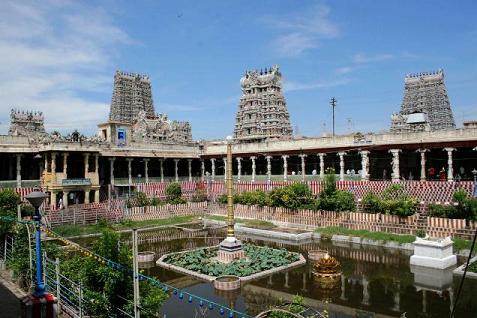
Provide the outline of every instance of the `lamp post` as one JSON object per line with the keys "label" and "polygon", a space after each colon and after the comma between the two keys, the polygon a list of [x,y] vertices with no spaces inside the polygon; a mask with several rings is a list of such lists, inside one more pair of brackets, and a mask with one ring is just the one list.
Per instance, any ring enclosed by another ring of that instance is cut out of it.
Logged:
{"label": "lamp post", "polygon": [[40,228],[41,222],[41,216],[39,210],[39,208],[42,204],[46,198],[46,194],[42,192],[37,188],[25,197],[35,209],[35,213],[33,218],[35,223],[36,232],[35,236],[36,256],[36,278],[37,280],[35,289],[34,296],[39,297],[43,296],[45,293],[45,284],[43,280],[42,270],[41,237],[41,232]]}

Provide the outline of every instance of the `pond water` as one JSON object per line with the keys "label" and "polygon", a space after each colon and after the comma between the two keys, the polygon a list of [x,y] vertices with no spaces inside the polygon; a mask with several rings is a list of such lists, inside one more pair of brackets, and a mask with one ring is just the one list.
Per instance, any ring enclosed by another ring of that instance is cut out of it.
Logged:
{"label": "pond water", "polygon": [[[312,241],[298,245],[285,242],[269,241],[250,237],[238,237],[246,242],[300,252],[307,258],[307,250],[325,249],[341,263],[344,279],[334,286],[322,287],[313,279],[311,260],[304,266],[248,283],[237,292],[226,292],[216,291],[211,283],[207,283],[151,264],[144,269],[145,273],[169,284],[224,305],[232,306],[236,309],[252,316],[275,305],[291,301],[292,297],[297,294],[303,296],[306,304],[316,308],[329,310],[329,318],[354,317],[449,317],[459,285],[460,276],[452,276],[452,269],[441,271],[409,266],[409,258],[412,253],[405,251],[346,244],[339,244],[328,241]],[[145,238],[139,247],[140,251],[156,251],[156,259],[165,253],[205,246],[218,245],[225,235],[221,231],[189,233],[190,237],[182,237],[180,228],[139,233],[139,237]],[[187,299],[180,300],[177,296],[173,296],[164,304],[163,311],[168,318],[185,317],[227,317],[227,313],[221,316],[216,309],[202,315],[197,304],[189,304]],[[477,303],[474,298],[477,293],[477,280],[466,279],[461,296],[459,300],[455,317],[477,317]],[[461,264],[465,259],[458,259]]]}

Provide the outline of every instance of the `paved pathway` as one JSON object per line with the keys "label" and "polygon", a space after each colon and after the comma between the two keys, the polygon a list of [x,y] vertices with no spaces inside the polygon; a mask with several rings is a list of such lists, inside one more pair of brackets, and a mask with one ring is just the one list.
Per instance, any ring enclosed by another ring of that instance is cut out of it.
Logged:
{"label": "paved pathway", "polygon": [[20,300],[7,288],[0,283],[0,300],[1,318],[16,318],[20,317],[21,312],[20,311]]}

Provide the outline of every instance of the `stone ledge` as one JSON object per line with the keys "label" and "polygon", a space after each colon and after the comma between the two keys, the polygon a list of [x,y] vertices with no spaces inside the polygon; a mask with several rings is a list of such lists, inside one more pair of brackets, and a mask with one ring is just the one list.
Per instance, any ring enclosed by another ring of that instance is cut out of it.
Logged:
{"label": "stone ledge", "polygon": [[[454,275],[457,275],[462,276],[464,272],[464,269],[466,264],[464,262],[464,264],[456,268],[453,272]],[[477,279],[477,273],[467,271],[466,276],[472,279]],[[469,263],[469,267],[472,264],[477,261],[477,257],[472,257]]]}

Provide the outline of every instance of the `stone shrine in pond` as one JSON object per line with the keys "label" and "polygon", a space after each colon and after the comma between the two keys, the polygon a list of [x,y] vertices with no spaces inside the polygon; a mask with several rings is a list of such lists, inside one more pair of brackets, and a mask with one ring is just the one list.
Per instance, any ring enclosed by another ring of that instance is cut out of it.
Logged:
{"label": "stone shrine in pond", "polygon": [[242,95],[240,99],[239,108],[236,115],[236,120],[234,132],[234,139],[239,142],[253,142],[274,139],[292,138],[292,130],[288,111],[285,99],[282,93],[282,76],[277,65],[273,65],[270,69],[247,71],[240,81],[242,89]]}

